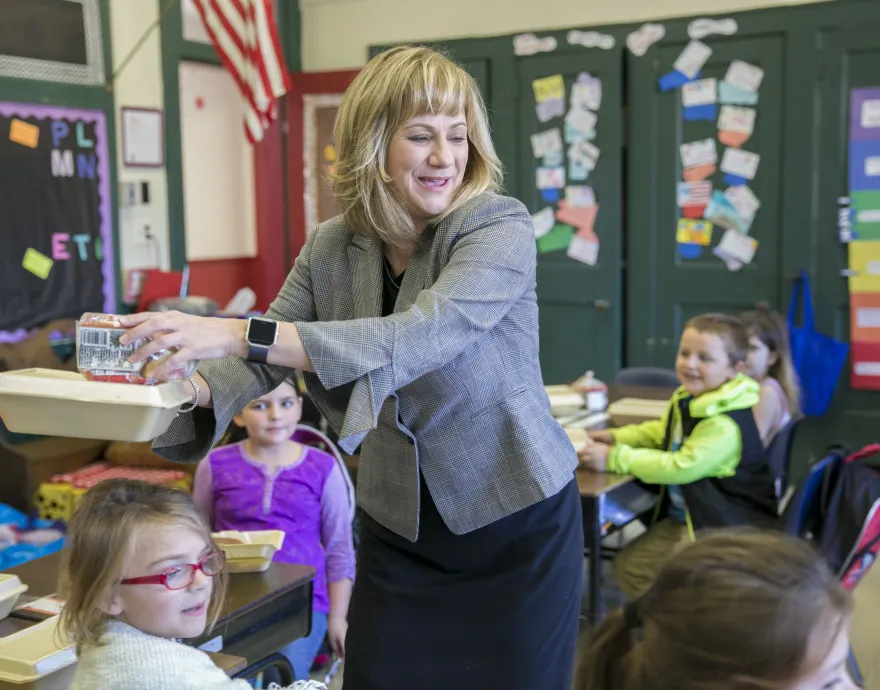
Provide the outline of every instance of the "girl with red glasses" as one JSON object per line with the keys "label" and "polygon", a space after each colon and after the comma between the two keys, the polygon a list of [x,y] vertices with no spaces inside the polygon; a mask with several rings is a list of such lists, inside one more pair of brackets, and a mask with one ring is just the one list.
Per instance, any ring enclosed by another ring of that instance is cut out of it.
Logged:
{"label": "girl with red glasses", "polygon": [[[130,690],[152,690],[158,688],[213,690],[250,690],[246,680],[232,680],[203,652],[178,640],[198,637],[217,620],[226,587],[223,555],[212,538],[209,527],[192,498],[185,492],[134,480],[114,479],[99,483],[84,495],[70,524],[62,571],[61,593],[66,602],[60,621],[60,627],[78,648],[79,660],[71,690],[123,688]],[[317,687],[296,684],[293,688]]]}

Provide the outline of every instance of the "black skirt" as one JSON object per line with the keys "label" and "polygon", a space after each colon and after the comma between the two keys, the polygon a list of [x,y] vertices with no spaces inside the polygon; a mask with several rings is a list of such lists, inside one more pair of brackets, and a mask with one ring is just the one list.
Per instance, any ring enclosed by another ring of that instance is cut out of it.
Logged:
{"label": "black skirt", "polygon": [[555,496],[466,535],[455,535],[446,528],[422,479],[419,540],[413,544],[364,515],[346,645],[344,690],[449,690],[453,688],[480,690],[571,690],[583,577],[583,530],[580,499],[575,480]]}

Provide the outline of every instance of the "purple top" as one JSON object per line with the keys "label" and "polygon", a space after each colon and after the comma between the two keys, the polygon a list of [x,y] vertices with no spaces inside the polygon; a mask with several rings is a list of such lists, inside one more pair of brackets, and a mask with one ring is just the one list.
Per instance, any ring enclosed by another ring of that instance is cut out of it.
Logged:
{"label": "purple top", "polygon": [[330,612],[327,584],[354,578],[355,561],[351,529],[351,517],[347,485],[333,456],[315,448],[303,445],[303,456],[297,464],[274,470],[249,458],[243,442],[214,449],[196,470],[193,497],[208,518],[214,530],[282,530],[285,534],[284,546],[275,553],[275,560],[312,566],[316,571],[313,608],[322,613]]}

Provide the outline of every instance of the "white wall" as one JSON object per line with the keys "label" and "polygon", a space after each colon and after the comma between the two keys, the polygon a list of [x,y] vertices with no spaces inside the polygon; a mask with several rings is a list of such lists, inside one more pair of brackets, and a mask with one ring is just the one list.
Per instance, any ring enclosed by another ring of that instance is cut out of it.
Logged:
{"label": "white wall", "polygon": [[299,0],[302,16],[302,63],[304,72],[356,68],[366,63],[368,45],[410,41],[484,36],[578,26],[634,22],[651,19],[699,14],[721,14],[760,7],[803,4],[803,0],[456,0],[455,0]]}
{"label": "white wall", "polygon": [[[162,267],[168,267],[168,212],[165,168],[149,169],[124,168],[122,164],[122,149],[120,111],[123,106],[163,109],[163,83],[161,69],[161,53],[160,34],[157,28],[149,37],[114,83],[114,94],[116,109],[117,155],[118,182],[149,182],[151,197],[149,207],[119,208],[120,252],[122,269],[156,267],[156,245],[147,241],[144,232],[146,225],[159,242]],[[145,32],[158,19],[158,0],[109,0],[113,71],[115,71]]]}

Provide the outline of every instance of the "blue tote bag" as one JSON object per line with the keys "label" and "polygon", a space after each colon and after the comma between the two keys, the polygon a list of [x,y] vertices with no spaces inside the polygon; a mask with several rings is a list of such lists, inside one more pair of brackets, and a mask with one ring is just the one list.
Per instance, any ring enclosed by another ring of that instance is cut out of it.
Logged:
{"label": "blue tote bag", "polygon": [[[829,406],[848,355],[849,345],[817,332],[814,323],[814,308],[809,278],[802,270],[800,276],[794,285],[789,308],[788,323],[792,360],[801,384],[802,412],[811,416],[821,416],[826,412]],[[801,296],[803,300],[803,318],[801,327],[795,324]]]}

